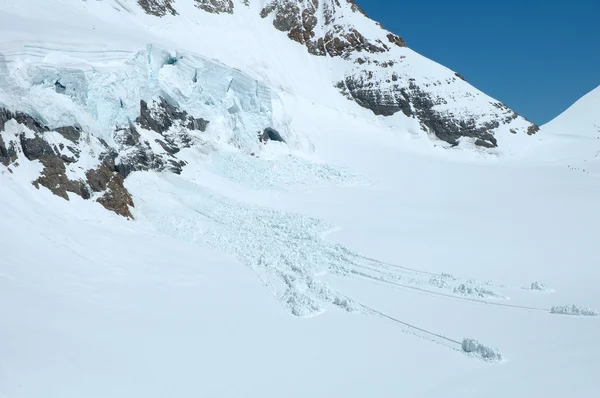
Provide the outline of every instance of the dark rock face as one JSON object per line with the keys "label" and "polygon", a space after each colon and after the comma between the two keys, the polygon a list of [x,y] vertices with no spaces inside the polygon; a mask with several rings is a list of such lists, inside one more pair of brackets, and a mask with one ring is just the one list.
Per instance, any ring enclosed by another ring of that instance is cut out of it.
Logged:
{"label": "dark rock face", "polygon": [[173,126],[175,121],[180,121],[188,130],[197,130],[202,132],[206,131],[209,122],[201,118],[196,119],[188,115],[187,112],[178,110],[177,108],[171,105],[164,98],[159,98],[159,101],[155,102],[151,109],[145,101],[140,101],[140,116],[135,120],[143,129],[155,131],[160,134],[164,134]]}
{"label": "dark rock face", "polygon": [[[117,140],[126,146],[135,147],[123,156],[118,166],[121,173],[125,179],[132,171],[167,170],[180,175],[186,162],[177,160],[175,156],[181,149],[191,147],[193,139],[189,132],[205,132],[210,122],[201,118],[194,118],[187,113],[170,104],[163,98],[159,98],[150,104],[140,101],[140,115],[136,120],[136,125],[131,124],[127,129],[122,129],[117,132]],[[136,126],[160,134],[161,138],[154,139],[165,151],[166,156],[158,156],[152,150],[149,143],[141,141]]]}
{"label": "dark rock face", "polygon": [[528,127],[527,132],[528,135],[533,135],[540,131],[540,129],[538,125],[536,124],[532,124],[532,125]]}
{"label": "dark rock face", "polygon": [[[403,64],[406,56],[399,48],[406,47],[406,42],[400,36],[385,30],[379,23],[382,32],[372,33],[367,37],[358,29],[355,20],[368,17],[353,0],[269,0],[260,13],[263,18],[271,16],[275,28],[288,34],[289,38],[306,46],[309,52],[315,55],[337,57],[347,60],[350,65],[343,81],[337,82],[337,87],[348,98],[378,115],[391,116],[399,112],[418,119],[423,128],[452,145],[457,145],[460,137],[474,138],[473,142],[482,147],[493,147],[498,146],[493,133],[502,125],[511,123],[519,116],[506,107],[493,109],[494,104],[485,110],[486,105],[473,111],[469,108],[470,96],[476,96],[460,81],[465,79],[459,74],[436,81],[434,76],[425,76],[417,82],[410,75],[410,62],[404,68],[396,64]],[[441,111],[450,107],[441,106],[458,99],[464,99],[461,109]],[[537,131],[534,125],[526,131],[530,135]],[[442,90],[435,88],[444,85],[450,89]]]}
{"label": "dark rock face", "polygon": [[[346,57],[350,54],[356,52],[381,53],[389,51],[390,47],[380,40],[369,40],[355,28],[337,22],[340,5],[340,1],[345,1],[351,5],[352,12],[364,14],[363,10],[352,0],[270,0],[261,11],[261,17],[265,18],[270,15],[274,15],[273,24],[276,29],[288,33],[289,38],[306,46],[310,53],[321,56],[325,55]],[[391,33],[387,36],[391,43],[401,46],[405,46],[404,39]],[[318,21],[322,21],[320,27]]]}
{"label": "dark rock face", "polygon": [[216,14],[225,13],[232,14],[234,9],[234,5],[232,0],[195,0],[197,7],[205,11]]}
{"label": "dark rock face", "polygon": [[174,0],[138,0],[138,4],[142,7],[147,14],[153,15],[158,17],[162,17],[168,14],[175,15],[179,14],[174,8],[172,4]]}
{"label": "dark rock face", "polygon": [[[118,173],[115,161],[117,154],[106,147],[107,151],[102,156],[104,162],[96,169],[86,171],[86,179],[78,180],[72,180],[67,175],[67,164],[76,163],[81,152],[77,146],[82,135],[82,130],[76,126],[65,126],[54,130],[73,143],[73,147],[62,144],[56,146],[50,145],[43,134],[51,131],[30,115],[20,112],[12,113],[5,109],[0,109],[0,161],[5,167],[17,161],[19,152],[23,154],[29,161],[39,161],[43,166],[41,174],[32,184],[38,189],[42,186],[48,189],[54,194],[69,201],[69,191],[85,199],[90,199],[93,192],[101,195],[98,200],[104,207],[120,215],[132,217],[129,208],[133,203],[131,197],[123,185],[123,177]],[[34,131],[34,136],[21,132],[13,136],[7,147],[3,135],[9,136],[4,131],[6,122],[12,119],[21,125]],[[74,156],[68,156],[62,153],[65,148]]]}
{"label": "dark rock face", "polygon": [[4,108],[0,108],[0,131],[4,131],[5,125],[7,121],[15,119],[19,124],[21,124],[25,126],[36,133],[41,133],[49,130],[44,126],[38,121],[31,116],[27,114],[20,112],[14,113]]}
{"label": "dark rock face", "polygon": [[39,184],[49,189],[52,193],[65,199],[65,200],[69,200],[67,192],[72,192],[85,199],[89,199],[90,195],[86,187],[82,181],[74,181],[69,179],[66,174],[66,170],[64,161],[58,157],[45,157],[38,160],[45,166],[39,178],[32,183],[39,189]]}
{"label": "dark rock face", "polygon": [[392,43],[399,47],[406,47],[406,41],[402,38],[401,37],[390,32],[387,36],[388,40]]}
{"label": "dark rock face", "polygon": [[126,217],[133,218],[133,217],[130,211],[130,207],[134,207],[134,203],[132,197],[124,186],[124,181],[122,176],[115,172],[108,183],[106,193],[97,201],[107,209],[113,211],[117,214]]}
{"label": "dark rock face", "polygon": [[9,110],[2,108],[0,108],[0,131],[4,131],[6,122],[14,118],[14,115]]}
{"label": "dark rock face", "polygon": [[25,133],[21,133],[20,138],[21,145],[24,155],[30,160],[37,160],[45,158],[54,157],[58,155],[53,148],[39,135],[37,135],[33,138],[26,138]]}
{"label": "dark rock face", "polygon": [[[0,107],[0,163],[5,166],[18,166],[17,160],[25,158],[29,161],[39,161],[43,166],[41,173],[32,183],[39,189],[41,185],[67,201],[71,192],[85,199],[95,199],[107,209],[123,216],[132,218],[130,207],[135,206],[132,197],[124,186],[124,179],[135,171],[168,171],[180,174],[186,163],[175,156],[183,149],[191,147],[198,139],[198,134],[207,130],[209,122],[201,118],[195,118],[160,97],[148,103],[140,101],[140,113],[136,120],[125,126],[117,127],[113,134],[115,148],[109,147],[106,142],[87,133],[78,126],[64,126],[54,129],[47,128],[37,117],[21,112],[13,112]],[[68,175],[82,169],[85,175],[82,179],[72,180]],[[89,161],[90,154],[96,158],[98,166],[83,168]],[[6,125],[10,120],[17,127],[7,132]],[[79,163],[82,153],[86,154],[85,163]],[[276,140],[279,134],[273,131],[269,133]],[[57,139],[56,132],[65,139]]]}
{"label": "dark rock face", "polygon": [[273,141],[286,143],[285,142],[285,141],[281,136],[279,132],[272,128],[268,127],[263,130],[264,131],[258,133],[259,140],[260,142],[265,144],[269,141]]}
{"label": "dark rock face", "polygon": [[398,85],[391,91],[378,90],[373,83],[369,81],[368,75],[366,79],[354,79],[350,77],[338,84],[338,88],[349,98],[355,101],[360,105],[371,110],[377,115],[390,116],[401,111],[405,116],[417,118],[424,128],[434,134],[440,139],[452,145],[457,145],[459,137],[468,137],[475,138],[475,144],[483,147],[492,148],[497,146],[497,140],[491,132],[499,126],[499,121],[491,122],[478,126],[476,120],[456,117],[450,113],[442,113],[435,110],[435,105],[447,102],[442,98],[437,98],[427,93],[411,82],[408,88],[403,88]]}
{"label": "dark rock face", "polygon": [[87,171],[86,175],[89,185],[92,191],[98,193],[105,192],[98,200],[105,208],[125,217],[133,218],[129,208],[135,206],[131,196],[124,186],[124,180],[122,175],[118,172],[114,166],[114,160],[110,154],[104,162],[96,169]]}
{"label": "dark rock face", "polygon": [[13,142],[6,146],[1,134],[0,136],[0,163],[6,166],[16,161],[18,156],[16,148]]}
{"label": "dark rock face", "polygon": [[81,135],[81,128],[80,128],[76,126],[64,126],[66,127],[61,127],[56,129],[57,132],[67,139],[75,143],[80,139]]}

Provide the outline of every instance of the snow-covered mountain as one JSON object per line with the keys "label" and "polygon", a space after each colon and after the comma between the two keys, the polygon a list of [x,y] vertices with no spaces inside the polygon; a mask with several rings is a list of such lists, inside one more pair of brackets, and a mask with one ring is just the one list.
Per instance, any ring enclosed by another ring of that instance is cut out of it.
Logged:
{"label": "snow-covered mountain", "polygon": [[599,86],[580,99],[559,116],[543,126],[545,132],[556,134],[573,135],[595,139],[600,139],[600,88]]}
{"label": "snow-covered mountain", "polygon": [[410,50],[401,38],[372,21],[351,0],[0,0],[0,337],[0,397],[317,397],[470,397],[591,396],[599,390],[600,347],[597,343],[598,278],[596,229],[600,219],[596,206],[600,168],[591,95],[537,133],[537,127],[464,81],[460,75]]}
{"label": "snow-covered mountain", "polygon": [[[187,162],[184,149],[232,144],[247,154],[258,154],[265,148],[260,137],[270,138],[266,131],[273,131],[286,142],[288,150],[309,153],[311,146],[304,133],[290,124],[295,112],[281,97],[298,97],[375,120],[397,130],[399,134],[422,134],[449,144],[511,148],[514,136],[534,135],[538,128],[465,82],[458,74],[409,50],[402,39],[368,18],[353,1],[197,1],[56,0],[48,1],[6,2],[2,18],[3,42],[0,52],[0,127],[4,133],[0,146],[1,163],[8,165],[39,160],[43,166],[39,177],[32,180],[36,186],[43,185],[66,199],[68,192],[95,199],[118,214],[130,216],[128,208],[133,202],[121,183],[133,170],[168,170],[179,174]],[[30,37],[36,31],[44,31],[44,39]],[[369,110],[362,113],[351,101]]]}

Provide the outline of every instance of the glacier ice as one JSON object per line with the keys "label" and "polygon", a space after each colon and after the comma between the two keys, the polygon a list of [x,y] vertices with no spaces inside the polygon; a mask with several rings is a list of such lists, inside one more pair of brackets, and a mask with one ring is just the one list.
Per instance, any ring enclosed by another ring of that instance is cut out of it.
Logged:
{"label": "glacier ice", "polygon": [[66,48],[61,50],[48,50],[26,46],[11,53],[0,54],[0,104],[10,110],[27,112],[51,128],[76,125],[114,146],[114,133],[117,128],[128,126],[139,114],[140,100],[150,102],[154,99],[163,98],[173,105],[197,118],[203,117],[212,123],[206,136],[217,143],[232,144],[248,153],[261,151],[261,146],[257,139],[257,133],[267,128],[275,127],[286,134],[287,124],[275,126],[273,115],[272,92],[268,86],[235,69],[208,58],[185,52],[171,52],[149,44],[146,48],[136,53],[126,52],[96,52],[92,61],[88,54]]}

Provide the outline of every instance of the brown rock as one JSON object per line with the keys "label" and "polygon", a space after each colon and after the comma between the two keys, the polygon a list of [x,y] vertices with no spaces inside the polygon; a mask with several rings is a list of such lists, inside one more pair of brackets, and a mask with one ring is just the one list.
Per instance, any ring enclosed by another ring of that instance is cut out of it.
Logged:
{"label": "brown rock", "polygon": [[90,195],[82,181],[74,181],[69,179],[66,175],[66,169],[63,160],[58,157],[46,157],[39,160],[45,166],[39,178],[32,183],[39,189],[39,184],[49,189],[52,193],[65,199],[65,200],[69,200],[67,192],[75,193],[85,199],[89,199]]}
{"label": "brown rock", "polygon": [[113,173],[107,185],[107,191],[102,197],[98,199],[98,202],[108,210],[115,212],[116,214],[134,219],[129,207],[134,207],[133,199],[127,190],[123,185],[124,181],[121,175],[117,173]]}

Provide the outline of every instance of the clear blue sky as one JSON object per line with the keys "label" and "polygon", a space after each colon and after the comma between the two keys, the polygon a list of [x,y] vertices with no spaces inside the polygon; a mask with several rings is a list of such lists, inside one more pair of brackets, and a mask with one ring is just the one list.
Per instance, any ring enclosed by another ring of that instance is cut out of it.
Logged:
{"label": "clear blue sky", "polygon": [[382,23],[384,27],[405,38],[410,48],[462,74],[470,83],[538,124],[543,124],[562,112],[583,95],[600,85],[600,0],[503,0],[499,1],[481,0],[355,0],[372,18]]}

